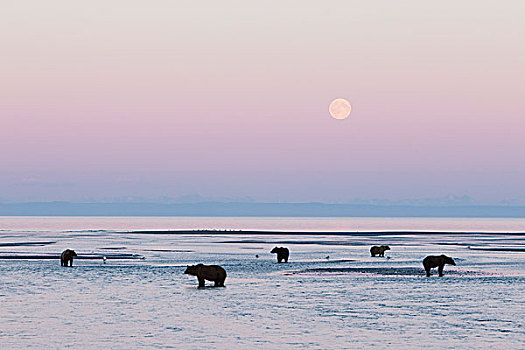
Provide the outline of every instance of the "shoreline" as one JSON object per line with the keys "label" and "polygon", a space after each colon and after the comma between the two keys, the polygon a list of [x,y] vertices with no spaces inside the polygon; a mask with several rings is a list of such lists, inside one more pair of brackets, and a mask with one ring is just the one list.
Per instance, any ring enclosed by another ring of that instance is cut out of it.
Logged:
{"label": "shoreline", "polygon": [[134,231],[115,231],[112,233],[125,234],[152,234],[167,235],[171,234],[176,235],[198,234],[219,235],[223,234],[236,235],[281,235],[334,236],[361,236],[406,235],[500,235],[525,236],[525,232],[479,232],[457,231],[364,231],[360,232],[346,231],[277,231],[255,230],[138,230]]}

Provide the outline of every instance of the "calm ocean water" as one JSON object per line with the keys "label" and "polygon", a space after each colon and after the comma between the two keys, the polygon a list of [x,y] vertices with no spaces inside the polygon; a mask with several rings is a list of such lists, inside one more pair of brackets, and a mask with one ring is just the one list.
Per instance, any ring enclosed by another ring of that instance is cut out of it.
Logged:
{"label": "calm ocean water", "polygon": [[435,231],[458,232],[525,232],[525,219],[469,218],[329,218],[291,218],[269,217],[265,218],[235,217],[4,217],[0,217],[0,230],[15,231],[51,231],[55,232],[73,230],[115,230],[122,231],[145,230],[188,230],[207,229],[230,230],[309,231],[341,231],[348,232],[371,231]]}
{"label": "calm ocean water", "polygon": [[[525,348],[525,247],[524,236],[512,233],[525,231],[525,219],[329,218],[172,218],[136,217],[0,217],[0,348],[79,348],[83,349],[188,348],[336,349],[362,349],[380,347],[407,349],[454,349]],[[197,289],[196,278],[183,274],[186,265],[200,263],[221,265],[229,272],[225,288]],[[250,235],[219,230],[322,231],[358,232],[369,231],[439,231],[464,233],[432,235],[393,234],[303,235]],[[457,266],[445,266],[445,277],[424,277],[421,261],[428,254],[447,254],[455,259]],[[65,248],[75,249],[79,256],[73,268],[62,268],[55,257]],[[278,264],[269,252],[274,245],[290,247],[291,255],[289,264]],[[218,230],[214,233],[178,234],[135,234],[134,230],[190,230]],[[370,258],[369,246],[387,243],[391,248],[386,258]],[[104,264],[101,256],[110,258]]]}

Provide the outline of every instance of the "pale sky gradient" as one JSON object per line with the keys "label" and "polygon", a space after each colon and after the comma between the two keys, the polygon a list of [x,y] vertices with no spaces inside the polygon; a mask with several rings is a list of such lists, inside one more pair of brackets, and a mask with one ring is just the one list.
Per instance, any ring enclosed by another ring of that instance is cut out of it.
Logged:
{"label": "pale sky gradient", "polygon": [[[360,198],[383,198],[394,199],[464,195],[488,202],[525,196],[525,1],[259,1],[48,1],[0,0],[0,201],[57,200],[92,200],[125,196],[157,197],[196,194],[213,197],[251,197],[259,201],[313,201],[342,202]],[[329,117],[328,104],[339,96],[352,102],[352,115],[342,122]]]}

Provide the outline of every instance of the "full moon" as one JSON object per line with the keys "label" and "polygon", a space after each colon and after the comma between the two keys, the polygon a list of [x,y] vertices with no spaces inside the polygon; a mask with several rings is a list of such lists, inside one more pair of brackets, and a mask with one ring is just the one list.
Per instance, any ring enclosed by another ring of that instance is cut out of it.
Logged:
{"label": "full moon", "polygon": [[341,98],[337,98],[330,103],[329,108],[329,112],[332,117],[339,120],[346,119],[349,115],[351,111],[351,106],[349,102],[345,99]]}

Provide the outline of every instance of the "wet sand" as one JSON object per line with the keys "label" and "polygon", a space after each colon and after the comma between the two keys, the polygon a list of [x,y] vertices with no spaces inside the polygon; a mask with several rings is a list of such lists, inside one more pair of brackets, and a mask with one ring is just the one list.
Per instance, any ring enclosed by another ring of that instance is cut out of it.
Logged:
{"label": "wet sand", "polygon": [[[61,256],[61,253],[39,254],[23,254],[14,252],[12,253],[7,252],[0,254],[0,260],[60,260]],[[144,258],[141,255],[135,254],[80,254],[75,257],[75,261],[78,260],[102,260],[105,258],[109,260],[119,260],[140,259]]]}

